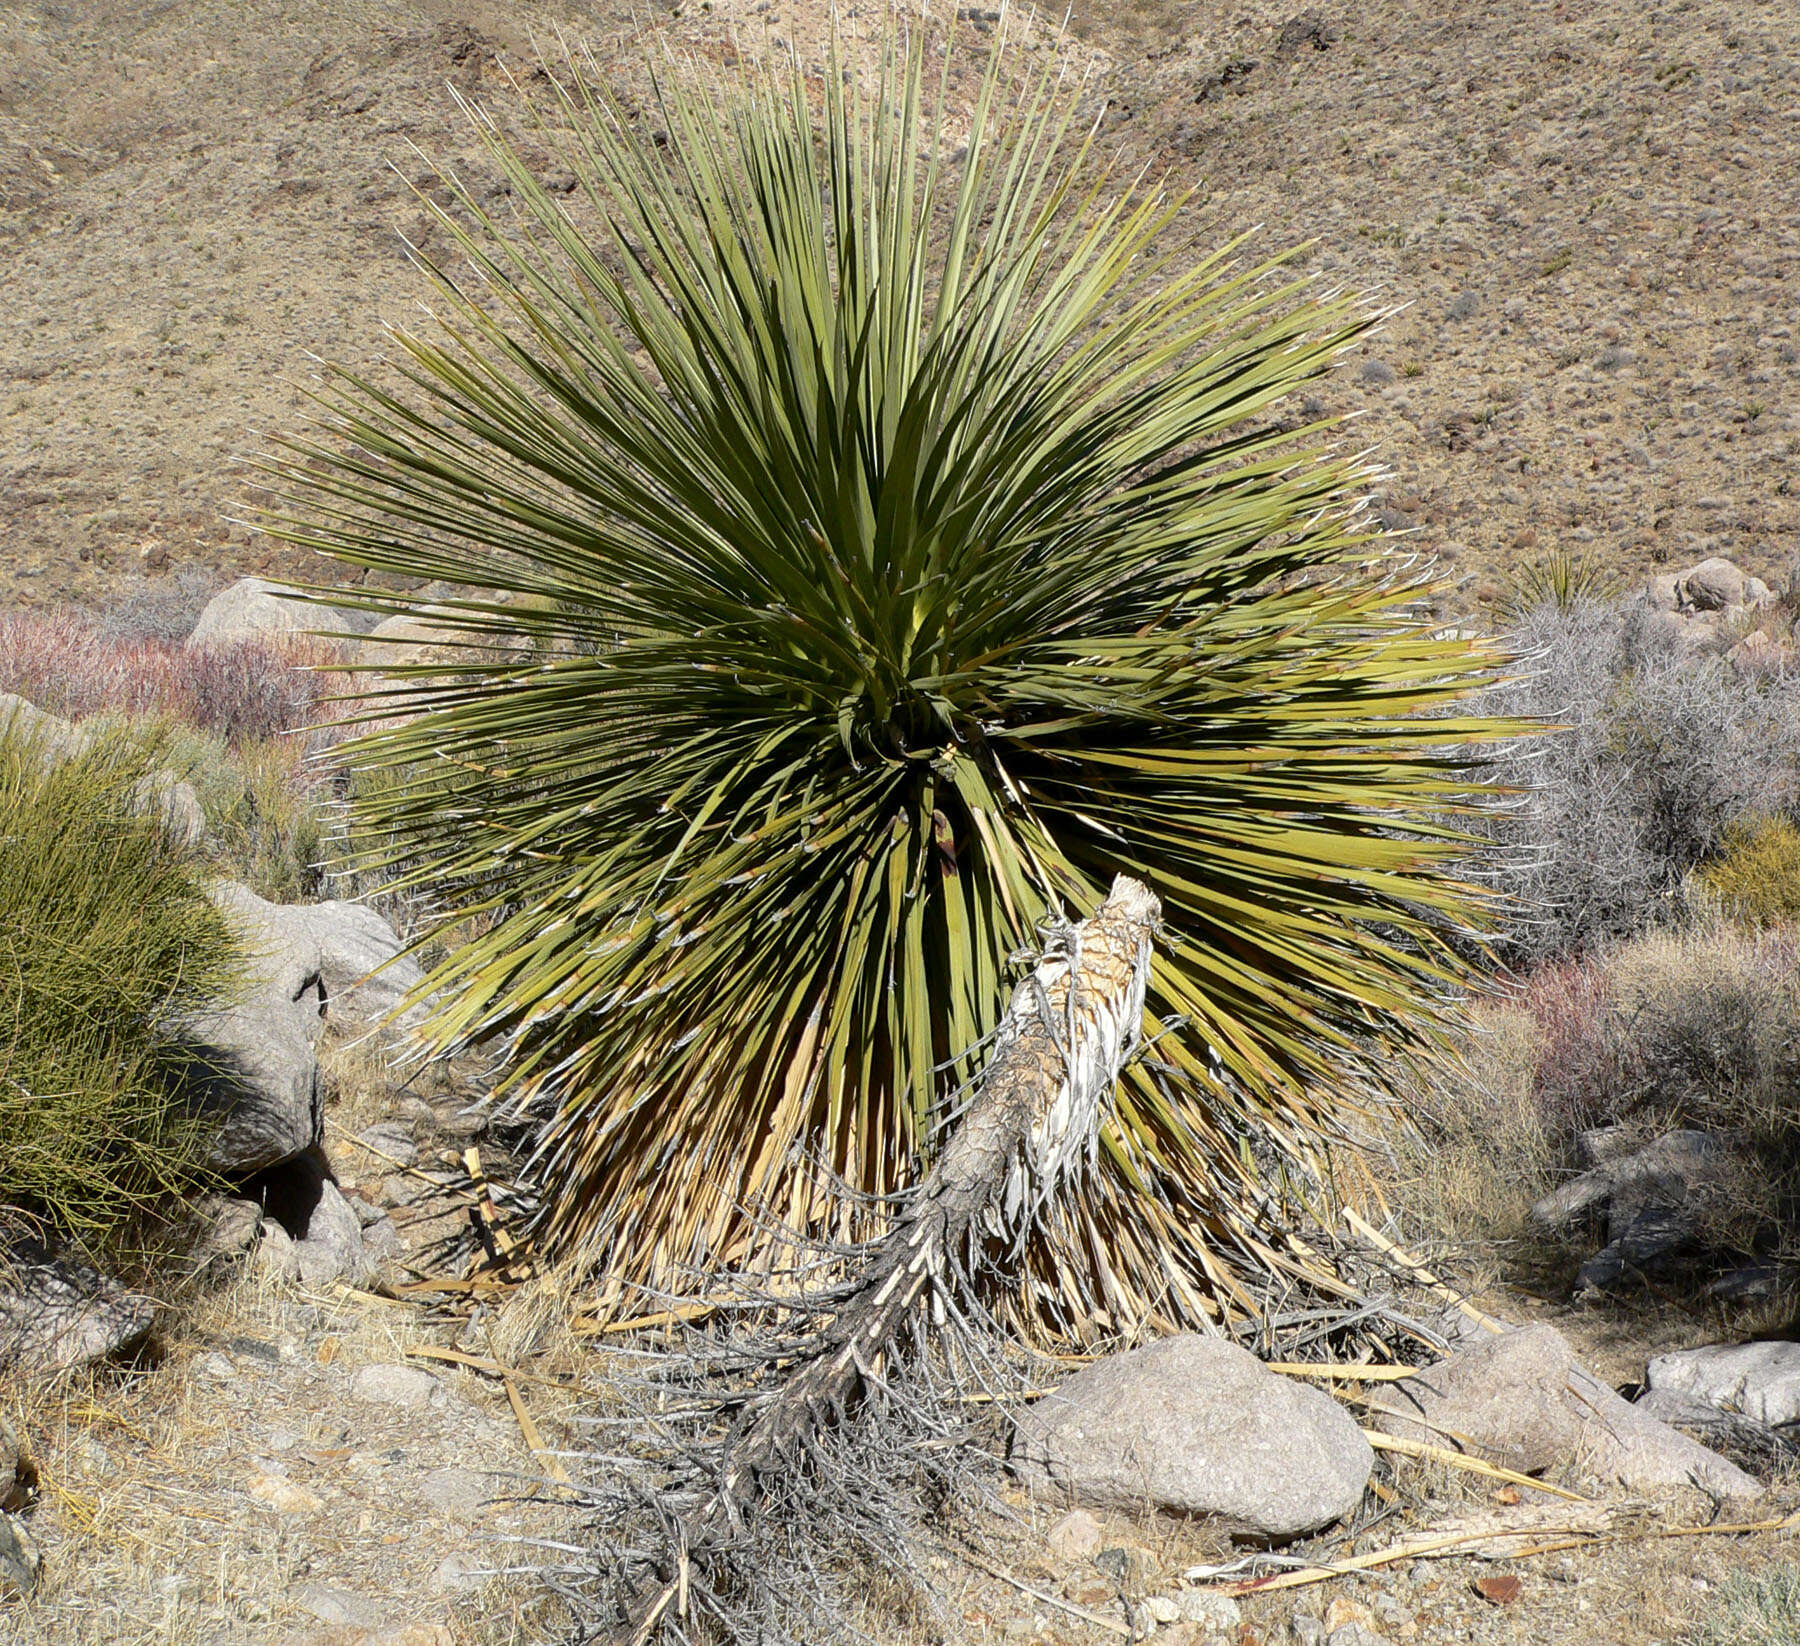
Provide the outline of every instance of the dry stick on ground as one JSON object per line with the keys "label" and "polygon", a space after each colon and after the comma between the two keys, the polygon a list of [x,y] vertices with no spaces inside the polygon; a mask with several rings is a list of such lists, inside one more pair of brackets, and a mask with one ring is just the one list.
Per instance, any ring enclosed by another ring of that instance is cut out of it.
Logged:
{"label": "dry stick on ground", "polygon": [[1464,1294],[1437,1277],[1418,1259],[1382,1234],[1350,1208],[1344,1208],[1343,1217],[1353,1230],[1377,1249],[1410,1273],[1421,1286],[1444,1298],[1466,1316],[1491,1334],[1502,1334],[1508,1329],[1506,1325],[1478,1308]]}
{"label": "dry stick on ground", "polygon": [[[1685,1538],[1786,1533],[1800,1529],[1800,1513],[1760,1521],[1696,1526],[1639,1528],[1623,1532],[1586,1531],[1578,1527],[1557,1528],[1533,1527],[1510,1532],[1502,1528],[1419,1537],[1376,1552],[1270,1576],[1220,1584],[1200,1584],[1202,1591],[1236,1597],[1317,1584],[1403,1561],[1459,1554],[1471,1546],[1513,1539],[1549,1536],[1551,1540],[1509,1551],[1504,1558],[1516,1560],[1552,1553],[1632,1542],[1646,1542]],[[1211,1568],[1191,1568],[1188,1577],[1211,1575]]]}
{"label": "dry stick on ground", "polygon": [[971,1240],[982,1234],[1018,1236],[1024,1223],[1090,1155],[1120,1072],[1139,1042],[1151,946],[1160,918],[1160,902],[1142,883],[1119,875],[1103,905],[1086,921],[1064,930],[1015,993],[974,1097],[929,1176],[873,1251],[866,1273],[803,1362],[794,1367],[726,1447],[713,1492],[680,1523],[672,1570],[656,1590],[640,1599],[618,1637],[637,1646],[651,1639],[673,1606],[679,1613],[696,1563],[754,1509],[762,1478],[793,1463],[811,1435],[848,1407],[867,1383],[922,1297],[955,1274]]}

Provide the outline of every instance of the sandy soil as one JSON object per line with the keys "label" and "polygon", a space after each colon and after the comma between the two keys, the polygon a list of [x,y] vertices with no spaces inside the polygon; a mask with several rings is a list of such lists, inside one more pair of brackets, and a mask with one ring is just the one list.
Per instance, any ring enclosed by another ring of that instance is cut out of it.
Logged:
{"label": "sandy soil", "polygon": [[[1217,237],[1260,224],[1269,249],[1311,239],[1310,267],[1395,307],[1385,332],[1320,394],[1394,470],[1381,508],[1465,580],[1464,605],[1493,592],[1495,572],[1558,546],[1635,573],[1724,551],[1764,574],[1785,575],[1800,512],[1791,477],[1800,424],[1793,276],[1800,253],[1800,213],[1791,186],[1800,128],[1800,13],[1773,0],[1641,7],[1618,0],[1431,8],[1390,0],[1295,16],[1288,6],[1093,0],[1074,16],[1112,110],[1107,140],[1172,185],[1198,188],[1190,212]],[[365,368],[381,354],[381,322],[413,316],[426,288],[399,237],[430,238],[409,181],[431,182],[431,161],[471,166],[471,143],[446,88],[509,105],[503,63],[524,61],[559,29],[592,42],[603,64],[635,51],[637,9],[603,0],[518,3],[188,0],[156,6],[93,1],[0,7],[0,266],[9,298],[0,321],[0,595],[28,602],[101,599],[123,573],[293,568],[292,560],[236,524],[259,431],[297,426],[315,356]],[[718,53],[731,30],[816,51],[824,8],[791,0],[710,0],[665,17],[677,37]],[[973,45],[989,25],[977,8],[964,31]]]}

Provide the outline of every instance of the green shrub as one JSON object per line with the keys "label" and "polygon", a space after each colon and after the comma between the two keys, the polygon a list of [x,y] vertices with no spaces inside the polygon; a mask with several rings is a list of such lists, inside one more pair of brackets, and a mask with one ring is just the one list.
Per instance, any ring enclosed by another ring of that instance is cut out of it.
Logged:
{"label": "green shrub", "polygon": [[168,726],[162,738],[167,766],[194,786],[208,824],[207,857],[214,868],[273,902],[301,902],[334,895],[328,885],[334,850],[327,805],[329,782],[305,768],[303,747],[290,738],[245,741],[233,746],[220,736],[189,726]]}
{"label": "green shrub", "polygon": [[356,845],[346,835],[347,820],[338,795],[351,793],[358,781],[335,764],[311,760],[305,741],[290,734],[228,741],[224,736],[181,720],[165,717],[131,717],[87,722],[156,749],[161,765],[194,787],[208,829],[201,851],[208,868],[272,901],[287,903],[366,894],[376,883],[355,874]]}
{"label": "green shrub", "polygon": [[1730,913],[1757,926],[1800,921],[1800,830],[1784,816],[1741,822],[1728,830],[1722,856],[1699,871],[1699,878]]}
{"label": "green shrub", "polygon": [[1800,1566],[1788,1561],[1760,1571],[1735,1571],[1710,1595],[1687,1646],[1800,1646]]}
{"label": "green shrub", "polygon": [[156,748],[117,735],[97,737],[86,751],[58,763],[35,737],[7,723],[0,728],[0,1183],[13,1220],[81,1243],[97,1257],[123,1259],[175,1200],[203,1180],[206,1132],[179,1098],[184,1061],[178,1026],[187,1012],[229,993],[238,975],[238,958],[230,932],[206,895],[193,851],[174,841],[142,797],[159,760]]}

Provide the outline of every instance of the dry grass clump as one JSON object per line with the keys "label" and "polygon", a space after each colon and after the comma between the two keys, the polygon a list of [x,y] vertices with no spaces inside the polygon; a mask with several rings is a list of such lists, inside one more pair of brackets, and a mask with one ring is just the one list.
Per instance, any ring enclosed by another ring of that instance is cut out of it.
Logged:
{"label": "dry grass clump", "polygon": [[1788,1561],[1760,1571],[1745,1570],[1732,1573],[1711,1596],[1690,1639],[1689,1646],[1793,1646],[1800,1638],[1800,1565]]}
{"label": "dry grass clump", "polygon": [[1724,923],[1704,922],[1686,930],[1657,933],[1620,949],[1605,962],[1615,1000],[1598,1027],[1615,1048],[1605,1122],[1645,1120],[1757,1136],[1783,1134],[1800,1125],[1791,1100],[1800,1071],[1800,935],[1789,927],[1751,933]]}
{"label": "dry grass clump", "polygon": [[1461,1248],[1516,1238],[1524,1232],[1529,1207],[1553,1178],[1566,1143],[1539,1100],[1537,1079],[1544,1046],[1543,1029],[1530,1012],[1511,1002],[1488,1005],[1474,1012],[1460,1048],[1443,1052],[1418,1064],[1409,1127],[1394,1144],[1394,1195],[1412,1223]]}

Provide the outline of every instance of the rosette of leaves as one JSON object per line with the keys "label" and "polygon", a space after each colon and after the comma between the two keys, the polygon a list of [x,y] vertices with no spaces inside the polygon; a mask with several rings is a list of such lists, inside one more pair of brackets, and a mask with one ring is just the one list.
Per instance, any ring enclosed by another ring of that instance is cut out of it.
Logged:
{"label": "rosette of leaves", "polygon": [[[437,266],[440,329],[405,333],[397,382],[339,373],[326,398],[337,433],[287,446],[285,535],[365,572],[450,586],[431,619],[469,643],[399,672],[353,758],[397,775],[362,821],[391,845],[387,865],[440,898],[456,947],[432,978],[437,1044],[505,1043],[504,1091],[533,1129],[540,1235],[605,1276],[603,1305],[629,1316],[715,1267],[755,1263],[783,1227],[834,1240],[867,1230],[878,1198],[917,1180],[956,1086],[1007,1003],[1009,962],[1049,912],[1086,913],[1121,870],[1150,884],[1167,912],[1147,1013],[1156,1055],[1125,1080],[1085,1185],[1054,1208],[1002,1302],[1042,1332],[1079,1336],[1197,1318],[1246,1295],[1237,1275],[1272,1257],[1255,1222],[1270,1163],[1307,1159],[1390,1045],[1419,1036],[1459,971],[1445,934],[1469,917],[1465,890],[1443,875],[1467,744],[1490,729],[1445,711],[1485,657],[1423,626],[1420,587],[1364,524],[1365,469],[1283,408],[1368,327],[1370,310],[1229,247],[1195,251],[1184,200],[1111,175],[1057,55],[993,51],[970,109],[928,44],[890,45],[872,70],[835,56],[820,85],[794,67],[742,67],[725,80],[661,59],[642,107],[626,108],[571,64],[531,136],[576,187],[554,192],[489,117],[470,110],[506,191],[459,185],[438,219],[459,254]],[[407,609],[363,587],[364,607]]]}

